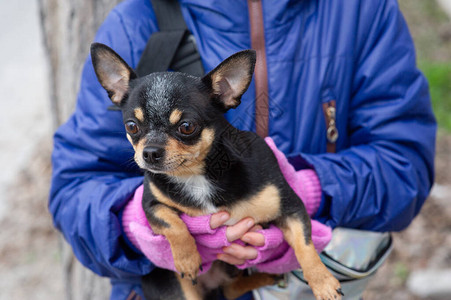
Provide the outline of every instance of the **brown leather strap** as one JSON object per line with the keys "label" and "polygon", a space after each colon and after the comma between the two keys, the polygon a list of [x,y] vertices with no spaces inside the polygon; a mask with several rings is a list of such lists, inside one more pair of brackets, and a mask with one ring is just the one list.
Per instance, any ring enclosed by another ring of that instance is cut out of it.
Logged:
{"label": "brown leather strap", "polygon": [[254,75],[255,79],[256,96],[255,107],[255,112],[256,132],[259,136],[264,137],[268,136],[269,111],[268,94],[268,87],[267,70],[265,46],[263,15],[262,3],[261,0],[248,0],[248,7],[250,20],[251,36],[251,46],[257,53],[257,61],[255,67],[255,71]]}
{"label": "brown leather strap", "polygon": [[142,300],[141,296],[136,293],[136,292],[132,290],[132,291],[129,295],[126,300]]}

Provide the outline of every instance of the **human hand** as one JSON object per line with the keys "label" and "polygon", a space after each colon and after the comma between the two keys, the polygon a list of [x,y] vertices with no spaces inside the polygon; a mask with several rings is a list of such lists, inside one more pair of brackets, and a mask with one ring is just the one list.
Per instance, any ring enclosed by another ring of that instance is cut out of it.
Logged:
{"label": "human hand", "polygon": [[[257,258],[256,251],[249,246],[245,246],[242,241],[240,246],[236,241],[232,246],[231,242],[235,241],[243,237],[250,230],[256,230],[261,229],[261,226],[254,226],[254,221],[250,218],[246,218],[231,226],[222,226],[231,216],[226,212],[220,212],[212,215],[196,217],[191,217],[185,214],[181,214],[181,218],[185,223],[190,233],[195,238],[198,250],[202,258],[202,269],[201,273],[207,272],[213,261],[216,261],[218,255],[224,254],[223,249],[230,247],[242,247],[245,251],[239,253],[240,260],[231,258],[229,263],[238,265],[243,264],[245,260]],[[131,242],[137,248],[158,267],[175,271],[175,268],[170,245],[164,236],[155,234],[149,225],[141,204],[143,188],[142,186],[137,189],[133,198],[127,205],[124,210],[122,220],[124,231]],[[254,235],[249,235],[251,240],[255,239],[257,234],[256,245],[262,244],[264,239],[263,235],[253,232]]]}
{"label": "human hand", "polygon": [[[270,225],[269,229],[264,229],[259,225],[252,226],[253,219],[246,218],[231,226],[226,226],[226,237],[229,242],[238,241],[233,243],[229,246],[223,247],[224,252],[217,255],[218,259],[234,265],[241,269],[252,267],[256,267],[259,271],[274,274],[279,274],[291,271],[300,267],[297,259],[293,250],[284,239],[282,231],[274,225]],[[315,220],[311,220],[312,234],[312,241],[318,252],[322,251],[331,239],[331,228]],[[210,226],[214,228],[222,226],[228,219],[228,215],[225,211],[211,215]]]}
{"label": "human hand", "polygon": [[[261,231],[261,226],[255,226],[252,218],[246,218],[231,226],[222,226],[230,217],[227,212],[220,212],[212,215],[196,217],[190,217],[182,213],[181,217],[191,234],[195,238],[198,250],[202,258],[202,273],[206,272],[210,267],[213,261],[220,259],[229,263],[234,264],[241,268],[247,267],[249,262],[255,264],[270,256],[274,247],[284,241],[280,230],[274,232],[274,228]],[[125,207],[122,216],[122,221],[125,234],[134,246],[138,249],[158,267],[176,271],[169,243],[164,236],[155,234],[149,225],[142,207],[142,197],[143,189],[141,185],[136,191],[134,196]],[[261,247],[262,253],[254,247]],[[270,242],[277,239],[277,243]]]}
{"label": "human hand", "polygon": [[[269,229],[263,229],[258,225],[254,225],[252,218],[246,218],[231,226],[222,226],[231,217],[225,212],[220,212],[212,215],[193,217],[183,214],[181,216],[191,234],[195,238],[198,250],[202,258],[202,273],[207,272],[214,260],[219,259],[235,265],[241,269],[254,266],[261,271],[269,273],[283,273],[299,267],[297,260],[291,247],[284,241],[282,232],[272,224]],[[137,248],[158,267],[175,271],[175,268],[169,243],[164,236],[156,235],[149,225],[142,207],[142,196],[143,188],[141,185],[136,191],[132,200],[128,203],[123,212],[122,221],[124,232],[131,242]],[[325,247],[330,240],[331,232],[330,228],[316,221],[312,221],[312,239],[317,250]]]}
{"label": "human hand", "polygon": [[[241,220],[235,224],[227,227],[226,234],[227,241],[231,243],[230,245],[222,248],[223,252],[217,255],[218,259],[233,265],[243,265],[248,260],[257,259],[258,251],[254,246],[263,246],[265,243],[265,236],[258,231],[263,229],[260,225],[254,225],[254,220],[249,217]],[[214,229],[220,227],[231,217],[227,212],[219,212],[212,215],[210,219],[210,227]],[[237,243],[232,243],[239,239],[248,245],[244,245]]]}

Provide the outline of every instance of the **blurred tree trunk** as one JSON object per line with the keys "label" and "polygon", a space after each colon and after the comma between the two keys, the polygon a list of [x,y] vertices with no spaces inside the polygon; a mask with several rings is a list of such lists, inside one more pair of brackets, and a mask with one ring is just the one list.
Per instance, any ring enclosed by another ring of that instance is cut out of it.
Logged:
{"label": "blurred tree trunk", "polygon": [[[41,23],[49,68],[50,72],[52,121],[53,129],[65,122],[74,109],[77,93],[79,87],[81,71],[95,33],[98,28],[108,13],[120,0],[38,0],[41,18]],[[71,249],[66,242],[61,239],[62,262],[65,276],[64,280],[67,300],[109,299],[111,289],[109,281],[105,278],[101,278],[82,266],[74,257]]]}
{"label": "blurred tree trunk", "polygon": [[41,17],[41,22],[48,61],[50,68],[50,74],[53,121],[55,128],[65,121],[71,114],[75,105],[81,71],[96,31],[103,21],[109,12],[121,0],[38,0]]}

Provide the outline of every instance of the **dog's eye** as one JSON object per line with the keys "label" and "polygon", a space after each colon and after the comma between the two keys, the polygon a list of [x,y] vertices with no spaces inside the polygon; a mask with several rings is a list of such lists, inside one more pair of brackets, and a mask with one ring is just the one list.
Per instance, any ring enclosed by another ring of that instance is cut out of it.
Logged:
{"label": "dog's eye", "polygon": [[185,122],[184,122],[178,127],[179,132],[185,135],[189,135],[193,133],[195,131],[196,127],[193,123]]}
{"label": "dog's eye", "polygon": [[126,131],[131,134],[135,134],[137,133],[139,129],[135,122],[131,121],[130,121],[125,124]]}

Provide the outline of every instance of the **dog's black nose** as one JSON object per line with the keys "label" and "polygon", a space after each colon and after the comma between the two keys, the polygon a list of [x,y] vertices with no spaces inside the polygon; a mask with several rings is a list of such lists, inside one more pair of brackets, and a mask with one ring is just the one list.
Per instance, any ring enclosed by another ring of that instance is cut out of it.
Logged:
{"label": "dog's black nose", "polygon": [[143,151],[143,156],[144,160],[148,163],[156,163],[164,156],[164,152],[165,152],[164,148],[156,147],[145,147]]}

